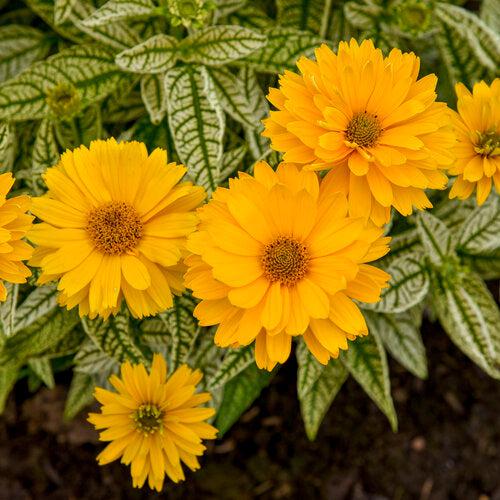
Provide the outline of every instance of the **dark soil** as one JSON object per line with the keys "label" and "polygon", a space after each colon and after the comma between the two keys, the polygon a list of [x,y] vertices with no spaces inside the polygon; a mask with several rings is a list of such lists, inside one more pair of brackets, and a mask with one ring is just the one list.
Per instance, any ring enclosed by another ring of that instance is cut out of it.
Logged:
{"label": "dark soil", "polygon": [[[399,433],[392,433],[385,418],[351,379],[346,383],[325,420],[316,442],[310,443],[304,434],[295,393],[295,362],[288,362],[256,404],[223,439],[210,446],[201,469],[181,485],[168,484],[162,498],[225,499],[363,499],[500,499],[500,383],[490,378],[463,356],[435,326],[427,324],[423,333],[430,360],[430,375],[427,381],[418,380],[391,361],[391,378],[400,427]],[[147,490],[132,490],[128,469],[118,463],[99,468],[94,457],[102,447],[94,432],[82,417],[64,425],[61,420],[65,389],[61,385],[55,391],[42,390],[29,397],[20,383],[0,424],[0,499],[128,499],[157,498]]]}

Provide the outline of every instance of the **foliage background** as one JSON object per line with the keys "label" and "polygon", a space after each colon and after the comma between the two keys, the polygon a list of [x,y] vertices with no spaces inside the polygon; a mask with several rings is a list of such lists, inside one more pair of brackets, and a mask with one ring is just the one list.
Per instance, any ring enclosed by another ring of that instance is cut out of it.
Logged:
{"label": "foliage background", "polygon": [[[149,148],[164,147],[172,160],[186,164],[191,178],[211,192],[239,170],[249,171],[256,160],[264,158],[276,165],[280,158],[260,135],[262,118],[270,111],[264,94],[286,68],[292,70],[299,55],[312,55],[315,47],[324,42],[334,47],[342,39],[369,37],[386,52],[392,47],[415,51],[422,59],[422,73],[435,72],[439,77],[439,98],[454,106],[453,84],[459,80],[469,86],[480,79],[491,80],[499,70],[499,4],[494,0],[480,2],[401,0],[281,0],[271,1],[219,0],[211,3],[200,0],[113,0],[93,2],[89,0],[2,0],[0,20],[0,171],[12,170],[18,180],[15,190],[40,195],[44,190],[41,173],[56,162],[61,151],[107,136],[144,141]],[[454,343],[493,378],[500,378],[500,312],[484,281],[500,278],[500,204],[495,194],[479,209],[471,202],[448,201],[446,193],[433,193],[434,211],[404,220],[395,217],[388,231],[394,237],[389,256],[380,264],[392,274],[392,285],[379,304],[365,310],[372,334],[355,342],[339,359],[322,368],[301,343],[297,343],[297,391],[307,435],[313,440],[327,410],[350,374],[397,429],[397,419],[392,400],[386,350],[415,376],[426,379],[428,371],[425,350],[419,330],[423,313],[440,322]],[[8,301],[0,306],[0,409],[18,378],[26,378],[32,391],[43,385],[54,387],[54,373],[71,367],[74,372],[64,413],[70,419],[91,401],[94,384],[106,385],[106,379],[124,359],[148,363],[154,350],[166,354],[171,370],[184,361],[205,371],[205,386],[214,393],[218,413],[216,424],[224,434],[275,375],[257,370],[251,348],[223,351],[214,346],[210,330],[199,328],[192,316],[194,301],[187,293],[176,300],[175,308],[154,318],[137,322],[125,310],[107,322],[80,320],[76,312],[57,308],[54,286],[34,287],[35,275],[28,285],[11,287]]]}

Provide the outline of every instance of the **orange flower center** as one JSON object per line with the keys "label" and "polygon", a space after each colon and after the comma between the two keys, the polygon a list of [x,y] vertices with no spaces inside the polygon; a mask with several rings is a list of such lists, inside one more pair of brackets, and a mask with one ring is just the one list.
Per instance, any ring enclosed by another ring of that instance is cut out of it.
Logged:
{"label": "orange flower center", "polygon": [[370,147],[374,145],[379,137],[382,130],[378,119],[375,115],[365,112],[354,115],[347,127],[345,134],[347,141],[361,147]]}
{"label": "orange flower center", "polygon": [[162,429],[163,425],[163,413],[156,405],[146,404],[142,404],[133,414],[133,419],[137,430],[145,434],[153,434],[157,431]]}
{"label": "orange flower center", "polygon": [[264,270],[264,275],[269,281],[274,282],[279,281],[282,285],[291,286],[304,277],[306,273],[308,265],[309,257],[307,249],[304,245],[292,238],[284,237],[279,237],[266,247],[262,259],[262,263]]}
{"label": "orange flower center", "polygon": [[476,153],[486,157],[496,156],[500,154],[500,135],[494,131],[483,133],[477,132],[478,136],[478,143],[474,148]]}
{"label": "orange flower center", "polygon": [[90,237],[96,248],[104,254],[113,255],[120,255],[132,250],[136,247],[142,236],[143,230],[143,225],[135,209],[127,203],[123,202],[112,202],[92,210],[89,215],[86,229]]}

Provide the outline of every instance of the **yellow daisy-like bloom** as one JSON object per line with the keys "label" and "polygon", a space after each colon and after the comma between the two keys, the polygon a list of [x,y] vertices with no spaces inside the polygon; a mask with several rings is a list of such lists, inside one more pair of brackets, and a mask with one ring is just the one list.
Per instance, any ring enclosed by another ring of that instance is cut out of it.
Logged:
{"label": "yellow daisy-like bloom", "polygon": [[206,448],[202,443],[202,439],[215,439],[218,430],[204,421],[215,414],[215,409],[198,406],[211,400],[210,393],[195,393],[197,385],[203,377],[199,370],[192,371],[187,365],[183,365],[167,379],[167,367],[165,361],[159,354],[155,354],[149,376],[143,364],[131,365],[128,361],[121,365],[121,377],[114,375],[108,379],[118,393],[99,388],[95,389],[95,397],[102,404],[101,413],[90,413],[88,420],[98,429],[105,429],[100,434],[100,441],[111,441],[97,458],[100,465],[105,465],[121,457],[121,462],[131,466],[131,473],[134,487],[142,487],[147,479],[150,488],[161,492],[166,474],[175,483],[185,479],[181,462],[193,471],[200,468],[197,456],[201,456]]}
{"label": "yellow daisy-like bloom", "polygon": [[467,199],[476,188],[477,203],[481,206],[490,194],[493,180],[496,191],[500,194],[500,78],[496,78],[490,87],[483,81],[474,85],[472,93],[461,83],[455,86],[458,99],[457,105],[458,113],[454,113],[454,123],[456,130],[458,142],[455,148],[457,159],[455,163],[449,170],[449,175],[458,175],[450,192],[450,198]]}
{"label": "yellow daisy-like bloom", "polygon": [[268,98],[277,109],[265,121],[264,135],[270,138],[272,147],[284,153],[284,161],[306,165],[310,169],[331,169],[335,187],[348,196],[350,216],[369,216],[375,224],[380,225],[389,221],[391,205],[404,216],[412,214],[413,206],[424,209],[432,206],[425,193],[426,188],[445,189],[448,177],[440,170],[447,168],[453,161],[452,147],[455,140],[451,125],[450,114],[446,104],[435,102],[437,77],[431,74],[418,80],[420,61],[413,53],[404,53],[394,48],[386,58],[368,39],[360,44],[352,39],[350,43],[340,42],[337,55],[325,45],[316,50],[316,62],[303,57],[296,63],[302,75],[287,71],[280,77],[280,89],[271,89]]}
{"label": "yellow daisy-like bloom", "polygon": [[32,224],[33,217],[26,214],[30,204],[30,197],[23,195],[7,199],[6,198],[15,181],[10,172],[0,175],[0,301],[5,301],[7,296],[7,291],[3,281],[14,283],[26,283],[26,278],[31,275],[30,270],[26,267],[22,261],[30,258],[33,250],[31,246],[25,242],[21,240],[30,228]]}
{"label": "yellow daisy-like bloom", "polygon": [[309,349],[321,363],[326,364],[331,357],[337,357],[340,349],[348,349],[347,341],[368,333],[364,317],[352,299],[367,302],[377,302],[390,275],[368,264],[387,253],[389,238],[383,237],[383,232],[363,217],[349,217],[347,200],[343,194],[334,191],[331,179],[326,179],[320,184],[316,173],[298,169],[296,165],[282,163],[275,173],[265,161],[254,166],[254,177],[240,172],[239,179],[231,179],[229,189],[218,188],[208,204],[199,209],[200,224],[197,231],[188,238],[188,249],[194,253],[186,259],[189,269],[185,276],[186,284],[201,301],[193,312],[202,325],[219,325],[214,340],[220,347],[249,345],[255,341],[255,356],[258,367],[270,370],[278,363],[285,363],[290,353],[292,336],[302,335]]}
{"label": "yellow daisy-like bloom", "polygon": [[63,154],[58,165],[47,170],[43,177],[49,189],[46,195],[33,199],[32,212],[44,222],[34,226],[28,237],[38,246],[30,263],[42,268],[39,284],[58,279],[59,303],[70,308],[79,305],[80,315],[107,317],[118,310],[123,298],[134,316],[141,317],[155,314],[172,306],[172,292],[181,293],[183,289],[182,275],[185,270],[181,260],[185,255],[186,236],[196,228],[197,218],[194,210],[205,198],[204,189],[187,182],[179,183],[186,171],[185,167],[167,162],[166,150],[156,149],[149,156],[144,144],[137,142],[117,143],[114,139],[92,142],[89,149],[83,146]]}

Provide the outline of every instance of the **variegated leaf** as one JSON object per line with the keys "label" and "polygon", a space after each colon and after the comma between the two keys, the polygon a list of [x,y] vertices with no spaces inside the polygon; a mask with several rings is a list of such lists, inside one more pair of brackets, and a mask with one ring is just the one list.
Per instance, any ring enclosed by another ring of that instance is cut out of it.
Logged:
{"label": "variegated leaf", "polygon": [[74,372],[72,380],[69,389],[65,404],[63,418],[68,421],[72,419],[94,400],[93,394],[94,390],[94,381],[89,375],[82,373]]}
{"label": "variegated leaf", "polygon": [[159,124],[165,116],[167,111],[167,101],[165,93],[164,75],[144,75],[141,79],[141,93],[142,99],[150,117],[150,119],[153,124]]}
{"label": "variegated leaf", "polygon": [[15,129],[9,122],[0,123],[0,173],[4,173],[12,170],[15,155],[16,145]]}
{"label": "variegated leaf", "polygon": [[34,194],[41,195],[45,191],[45,185],[41,176],[47,169],[56,165],[59,159],[59,151],[54,132],[54,125],[52,121],[48,119],[42,119],[36,134],[33,152],[31,170],[31,176],[27,181]]}
{"label": "variegated leaf", "polygon": [[428,212],[420,212],[417,217],[417,230],[425,251],[432,262],[437,265],[441,265],[447,258],[454,256],[453,238],[451,232],[443,222]]}
{"label": "variegated leaf", "polygon": [[222,362],[215,373],[206,378],[206,386],[208,390],[216,389],[226,384],[249,366],[254,363],[254,352],[252,347],[242,347],[240,348],[228,350]]}
{"label": "variegated leaf", "polygon": [[154,13],[155,5],[152,0],[109,0],[89,16],[84,22],[85,25],[89,27],[99,26],[125,19],[150,16]]}

